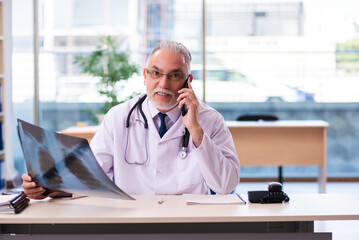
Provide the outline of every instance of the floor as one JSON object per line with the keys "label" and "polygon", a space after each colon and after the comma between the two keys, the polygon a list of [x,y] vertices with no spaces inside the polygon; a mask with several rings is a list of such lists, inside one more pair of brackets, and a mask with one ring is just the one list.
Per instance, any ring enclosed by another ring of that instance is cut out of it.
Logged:
{"label": "floor", "polygon": [[[315,223],[315,232],[333,232],[333,240],[359,240],[359,219],[354,221],[321,221]],[[329,182],[327,185],[327,193],[342,193],[350,195],[359,201],[359,182]],[[283,190],[290,196],[291,193],[318,193],[318,184],[313,182],[284,182],[283,186]],[[238,185],[236,192],[243,194],[247,194],[247,191],[256,190],[267,190],[267,182],[243,182]]]}

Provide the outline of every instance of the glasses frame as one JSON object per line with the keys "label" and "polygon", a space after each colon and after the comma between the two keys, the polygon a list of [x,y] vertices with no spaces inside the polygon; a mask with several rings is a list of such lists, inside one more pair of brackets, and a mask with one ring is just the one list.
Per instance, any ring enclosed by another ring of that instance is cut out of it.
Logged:
{"label": "glasses frame", "polygon": [[173,75],[174,73],[165,74],[160,72],[157,70],[152,70],[155,71],[159,72],[158,77],[157,76],[155,77],[153,76],[153,72],[152,72],[147,68],[145,68],[147,73],[148,74],[154,79],[160,79],[164,77],[162,76],[167,76],[167,79],[171,82],[180,82],[180,80],[185,79],[186,79],[192,74],[189,74],[181,76],[179,80],[173,80],[170,75]]}

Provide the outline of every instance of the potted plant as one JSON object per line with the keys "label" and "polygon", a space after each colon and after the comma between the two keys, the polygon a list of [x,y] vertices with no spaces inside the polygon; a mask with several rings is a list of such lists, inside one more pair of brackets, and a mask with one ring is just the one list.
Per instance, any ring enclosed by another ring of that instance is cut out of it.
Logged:
{"label": "potted plant", "polygon": [[99,83],[97,85],[98,91],[100,95],[105,96],[106,100],[104,104],[98,112],[103,115],[112,107],[125,101],[137,95],[138,93],[133,94],[123,99],[119,100],[120,91],[131,76],[138,72],[137,67],[135,64],[130,63],[128,53],[119,51],[117,46],[116,39],[110,36],[104,36],[99,38],[100,43],[93,52],[88,55],[84,55],[76,56],[74,62],[75,64],[79,65],[83,73],[87,73],[99,79]]}

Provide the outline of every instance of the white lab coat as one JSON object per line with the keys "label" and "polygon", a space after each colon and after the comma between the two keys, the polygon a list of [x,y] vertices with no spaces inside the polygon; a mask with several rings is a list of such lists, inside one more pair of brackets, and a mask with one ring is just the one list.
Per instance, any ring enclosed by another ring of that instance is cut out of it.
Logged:
{"label": "white lab coat", "polygon": [[[182,138],[185,128],[180,117],[161,139],[150,114],[149,107],[150,102],[147,97],[142,105],[143,111],[148,121],[148,129],[147,134],[144,125],[144,121],[137,107],[131,115],[129,129],[125,127],[127,116],[131,108],[138,100],[140,96],[112,108],[107,114],[91,142],[91,148],[98,162],[108,176],[114,180],[115,184],[127,193],[132,195],[173,194],[193,193],[202,194],[207,194],[211,189],[220,194],[228,194],[239,184],[239,162],[231,135],[222,116],[208,105],[201,103],[198,112],[198,119],[204,131],[204,136],[201,144],[197,149],[193,144],[190,137],[188,156],[184,159],[177,157],[182,145]],[[124,160],[127,136],[128,140],[126,158],[128,162],[145,162],[148,153],[148,161],[142,165],[129,164]]]}

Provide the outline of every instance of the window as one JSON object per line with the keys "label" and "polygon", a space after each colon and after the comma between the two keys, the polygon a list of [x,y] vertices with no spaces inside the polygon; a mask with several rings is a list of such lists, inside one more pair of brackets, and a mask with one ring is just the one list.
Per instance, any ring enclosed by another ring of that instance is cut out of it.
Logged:
{"label": "window", "polygon": [[[355,145],[359,140],[358,110],[359,100],[359,23],[359,0],[271,0],[261,1],[239,0],[205,0],[206,19],[202,18],[202,0],[61,0],[39,0],[40,53],[39,57],[40,79],[40,125],[48,129],[59,130],[75,125],[78,121],[91,123],[93,116],[90,112],[96,110],[103,100],[96,91],[97,79],[81,73],[80,68],[72,63],[75,55],[88,53],[94,50],[100,35],[116,36],[121,45],[121,50],[129,51],[132,61],[138,65],[139,73],[130,80],[127,90],[119,98],[132,91],[144,91],[142,71],[150,52],[157,42],[163,40],[175,40],[181,42],[191,50],[192,58],[193,85],[198,97],[213,106],[228,120],[234,120],[244,111],[259,112],[272,111],[284,120],[295,119],[320,119],[328,121],[331,125],[328,131],[328,176],[359,176],[359,159]],[[13,63],[13,93],[16,113],[28,120],[32,118],[33,85],[32,4],[25,0],[13,0],[13,44],[14,48]],[[316,170],[296,169],[284,170],[294,175],[310,174]],[[248,175],[266,174],[266,170],[247,170]],[[202,22],[205,21],[205,54],[202,43]],[[204,53],[206,74],[202,77],[203,65]]]}
{"label": "window", "polygon": [[[259,2],[226,0],[222,1],[207,0],[207,12],[208,33],[206,37],[206,65],[208,80],[206,92],[206,100],[210,102],[261,102],[275,99],[287,102],[313,101],[318,102],[359,102],[359,96],[352,91],[359,88],[359,82],[355,80],[359,77],[358,69],[359,63],[355,43],[359,37],[358,22],[359,14],[354,9],[359,5],[354,1],[263,1]],[[325,4],[326,14],[317,15]]]}

